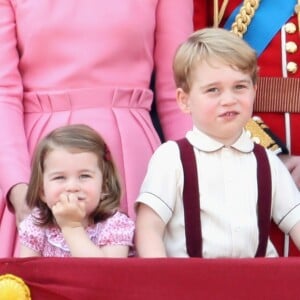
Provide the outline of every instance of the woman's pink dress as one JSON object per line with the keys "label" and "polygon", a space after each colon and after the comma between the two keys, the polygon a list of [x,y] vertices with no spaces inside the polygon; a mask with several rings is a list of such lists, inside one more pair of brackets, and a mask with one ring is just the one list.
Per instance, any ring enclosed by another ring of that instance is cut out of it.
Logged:
{"label": "woman's pink dress", "polygon": [[152,124],[149,111],[153,101],[153,94],[149,88],[153,68],[155,72],[155,98],[160,121],[166,140],[181,137],[191,125],[191,120],[177,109],[171,63],[175,48],[193,31],[193,0],[69,0],[65,1],[47,0],[0,0],[0,184],[3,196],[0,201],[0,257],[13,255],[15,248],[15,238],[16,234],[14,217],[7,208],[5,197],[12,186],[22,182],[28,182],[30,171],[30,159],[37,141],[55,127],[72,123],[85,123],[99,131],[109,145],[123,181],[124,195],[122,201],[122,210],[126,212],[134,219],[133,204],[136,198],[147,167],[148,160],[160,142],[159,138]]}

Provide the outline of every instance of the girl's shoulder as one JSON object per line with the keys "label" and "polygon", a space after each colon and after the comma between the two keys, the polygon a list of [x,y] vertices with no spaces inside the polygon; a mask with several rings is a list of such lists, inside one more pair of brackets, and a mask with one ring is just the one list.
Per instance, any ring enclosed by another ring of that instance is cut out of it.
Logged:
{"label": "girl's shoulder", "polygon": [[38,253],[42,254],[42,251],[44,247],[46,237],[46,233],[47,229],[44,227],[39,226],[36,221],[36,216],[38,215],[38,211],[37,210],[33,210],[31,214],[26,217],[20,224],[18,232],[19,234],[20,243],[25,246],[33,250]]}
{"label": "girl's shoulder", "polygon": [[33,209],[31,213],[21,222],[19,228],[19,232],[28,231],[38,231],[43,230],[37,223],[36,221],[38,217],[39,213],[39,210],[37,209]]}
{"label": "girl's shoulder", "polygon": [[21,236],[34,237],[38,237],[36,236],[47,238],[52,235],[57,236],[60,231],[58,227],[56,226],[45,226],[39,225],[39,218],[40,210],[36,208],[32,210],[32,212],[20,223],[19,228],[19,235]]}
{"label": "girl's shoulder", "polygon": [[103,225],[109,226],[124,227],[134,227],[134,221],[124,213],[119,211],[113,214],[113,215],[103,222]]}
{"label": "girl's shoulder", "polygon": [[[133,238],[135,227],[134,221],[125,214],[118,211],[110,217],[104,221],[97,223],[94,229],[93,235],[96,240],[96,244],[102,245],[115,244],[121,244],[132,245]],[[93,236],[92,239],[93,241]]]}

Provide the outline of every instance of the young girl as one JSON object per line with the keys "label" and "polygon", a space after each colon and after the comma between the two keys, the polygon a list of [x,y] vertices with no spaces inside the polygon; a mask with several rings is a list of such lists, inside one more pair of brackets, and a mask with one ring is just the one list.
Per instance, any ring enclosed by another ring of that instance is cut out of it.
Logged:
{"label": "young girl", "polygon": [[107,146],[97,132],[85,125],[71,125],[57,128],[49,134],[38,144],[33,161],[33,166],[26,200],[29,207],[33,209],[32,213],[21,223],[19,233],[21,245],[20,252],[20,257],[31,256],[59,256],[64,257],[68,256],[85,257],[127,257],[133,239],[134,223],[126,216],[118,211],[121,193],[120,185],[115,166]]}

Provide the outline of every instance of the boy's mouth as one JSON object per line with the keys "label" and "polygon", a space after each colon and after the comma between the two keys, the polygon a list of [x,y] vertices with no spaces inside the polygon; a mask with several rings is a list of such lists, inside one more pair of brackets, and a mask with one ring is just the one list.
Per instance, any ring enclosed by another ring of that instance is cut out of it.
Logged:
{"label": "boy's mouth", "polygon": [[235,116],[239,114],[238,112],[234,111],[229,111],[227,112],[226,112],[220,115],[220,117],[230,118]]}

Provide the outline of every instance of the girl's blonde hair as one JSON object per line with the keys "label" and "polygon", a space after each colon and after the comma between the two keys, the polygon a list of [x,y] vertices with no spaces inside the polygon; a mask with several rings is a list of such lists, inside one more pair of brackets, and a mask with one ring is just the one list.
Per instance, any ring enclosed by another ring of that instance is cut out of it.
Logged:
{"label": "girl's blonde hair", "polygon": [[187,94],[190,90],[193,79],[193,72],[198,65],[203,61],[213,65],[215,59],[227,65],[244,73],[250,74],[253,84],[256,84],[258,75],[257,58],[255,51],[242,39],[230,31],[220,28],[206,28],[194,32],[185,42],[180,45],[176,52],[173,62],[173,70],[176,86],[183,89]]}
{"label": "girl's blonde hair", "polygon": [[93,129],[85,125],[77,124],[79,125],[68,125],[55,129],[42,139],[37,146],[33,157],[31,178],[29,184],[26,199],[27,204],[31,208],[37,207],[39,210],[38,216],[35,216],[37,224],[41,226],[46,225],[53,225],[55,221],[51,211],[46,204],[42,201],[40,197],[43,184],[44,162],[47,155],[52,151],[58,148],[63,148],[74,153],[87,152],[94,153],[98,159],[98,165],[103,175],[102,192],[103,197],[99,201],[99,205],[90,217],[93,222],[103,221],[116,212],[119,207],[121,195],[121,190],[120,183],[117,171],[108,147],[101,136]]}

